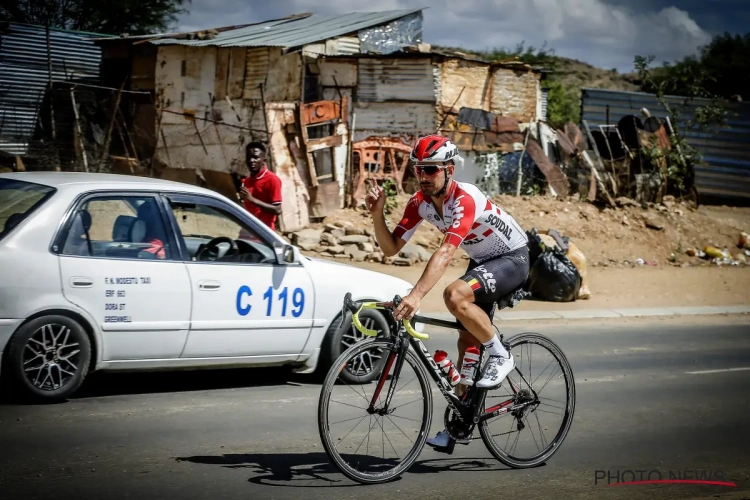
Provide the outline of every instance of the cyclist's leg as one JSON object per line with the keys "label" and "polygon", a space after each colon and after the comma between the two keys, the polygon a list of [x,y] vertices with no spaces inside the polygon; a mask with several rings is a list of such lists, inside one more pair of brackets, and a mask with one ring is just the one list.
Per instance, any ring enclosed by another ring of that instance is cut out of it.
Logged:
{"label": "cyclist's leg", "polygon": [[462,326],[473,334],[476,339],[483,343],[490,357],[482,379],[477,382],[478,387],[489,387],[498,385],[513,368],[514,364],[511,354],[503,347],[493,329],[492,320],[495,306],[498,300],[522,286],[528,277],[528,249],[525,247],[484,263],[471,269],[463,276],[450,285],[444,294],[446,305]]}

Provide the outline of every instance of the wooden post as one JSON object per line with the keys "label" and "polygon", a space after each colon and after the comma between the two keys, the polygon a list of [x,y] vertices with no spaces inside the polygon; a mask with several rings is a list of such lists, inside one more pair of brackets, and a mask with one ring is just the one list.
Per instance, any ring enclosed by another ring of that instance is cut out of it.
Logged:
{"label": "wooden post", "polygon": [[116,96],[114,107],[105,138],[105,141],[96,171],[99,172],[104,161],[109,152],[112,134],[122,93],[126,80],[124,80],[120,87]]}
{"label": "wooden post", "polygon": [[74,114],[78,139],[81,150],[82,158],[85,172],[88,172],[88,163],[83,140],[83,136],[80,124],[79,115],[75,98],[74,93],[74,86],[70,91],[71,98]]}

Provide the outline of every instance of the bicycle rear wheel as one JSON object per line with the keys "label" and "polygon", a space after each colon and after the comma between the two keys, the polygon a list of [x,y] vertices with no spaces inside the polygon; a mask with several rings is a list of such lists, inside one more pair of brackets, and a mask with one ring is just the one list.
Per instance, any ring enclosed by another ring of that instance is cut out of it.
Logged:
{"label": "bicycle rear wheel", "polygon": [[[420,361],[411,350],[407,350],[397,380],[393,380],[394,370],[398,364],[396,354],[391,351],[392,341],[379,339],[372,339],[357,344],[343,353],[332,365],[323,384],[319,400],[318,416],[319,432],[325,450],[332,462],[344,475],[360,483],[369,484],[384,483],[398,478],[413,465],[425,444],[432,419],[432,395],[427,374]],[[378,377],[371,383],[355,385],[340,375],[351,360],[370,350],[379,350],[389,359],[379,370]],[[388,369],[387,377],[374,404],[373,411],[368,411],[384,369]],[[386,414],[377,413],[383,408],[391,383],[395,383],[393,395]],[[415,412],[416,416],[412,417],[403,415]],[[344,414],[338,415],[340,409]]]}
{"label": "bicycle rear wheel", "polygon": [[[524,408],[506,413],[480,423],[479,432],[486,447],[501,463],[513,468],[530,468],[545,462],[557,452],[570,429],[575,411],[575,384],[572,370],[567,359],[560,348],[547,337],[534,333],[522,333],[508,339],[515,362],[515,368],[498,388],[488,392],[483,405],[491,411],[502,406],[510,400],[515,404],[531,403]],[[532,451],[527,455],[517,450],[521,435],[527,428]],[[547,358],[537,369],[532,367],[532,361],[541,359],[546,350]],[[557,390],[560,396],[552,397],[543,391],[548,388]],[[560,425],[546,422],[555,418],[550,416],[561,416]],[[532,347],[541,347],[542,353],[532,355]],[[545,435],[550,429],[553,437],[548,441]],[[491,406],[494,398],[501,405]],[[559,367],[560,375],[555,379],[556,368]],[[505,441],[504,447],[497,441]]]}

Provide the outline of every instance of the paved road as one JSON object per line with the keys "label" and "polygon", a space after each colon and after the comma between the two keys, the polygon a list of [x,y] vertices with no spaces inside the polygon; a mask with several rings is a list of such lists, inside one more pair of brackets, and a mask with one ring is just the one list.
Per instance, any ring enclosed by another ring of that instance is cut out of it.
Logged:
{"label": "paved road", "polygon": [[[529,470],[509,470],[491,458],[479,440],[458,448],[453,456],[440,455],[427,447],[416,464],[400,481],[368,488],[351,483],[329,466],[317,435],[316,414],[319,386],[309,380],[296,378],[278,381],[282,373],[274,370],[247,370],[203,373],[99,376],[76,399],[56,406],[17,406],[6,402],[0,406],[0,493],[1,500],[45,498],[169,498],[189,499],[250,498],[467,498],[502,498],[511,494],[532,498],[695,498],[750,498],[750,454],[750,405],[748,401],[749,371],[711,371],[750,367],[750,328],[738,320],[724,325],[721,318],[699,321],[692,317],[688,321],[560,322],[534,328],[554,338],[568,355],[576,376],[578,396],[575,422],[561,450],[544,466]],[[699,477],[708,470],[724,472],[739,487],[680,485],[595,486],[595,471],[656,470],[668,477],[668,470],[691,470]],[[454,336],[436,332],[427,347],[454,352]],[[440,423],[444,406],[436,393],[435,419]],[[507,333],[526,330],[515,325]]]}

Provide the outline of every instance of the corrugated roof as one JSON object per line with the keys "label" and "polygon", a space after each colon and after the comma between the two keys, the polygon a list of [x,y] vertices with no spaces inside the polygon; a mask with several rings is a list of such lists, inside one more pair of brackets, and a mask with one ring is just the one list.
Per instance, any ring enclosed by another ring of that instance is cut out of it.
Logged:
{"label": "corrugated roof", "polygon": [[[45,27],[8,23],[0,33],[0,150],[16,155],[24,155],[36,126],[39,108],[48,87],[49,76]],[[89,81],[98,83],[101,50],[88,39],[95,34],[50,28],[50,42],[53,80]]]}
{"label": "corrugated roof", "polygon": [[301,18],[270,21],[218,33],[213,39],[195,40],[176,38],[159,38],[149,42],[158,45],[173,45],[235,47],[272,46],[287,48],[297,47],[348,34],[389,22],[422,11],[423,7],[414,9],[373,12],[358,12],[335,16],[326,16],[315,14]]}

